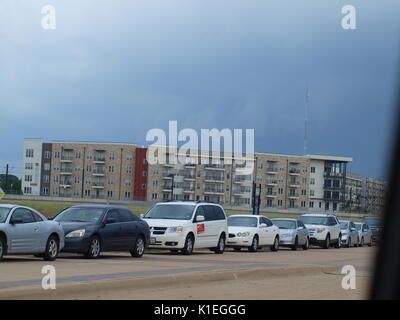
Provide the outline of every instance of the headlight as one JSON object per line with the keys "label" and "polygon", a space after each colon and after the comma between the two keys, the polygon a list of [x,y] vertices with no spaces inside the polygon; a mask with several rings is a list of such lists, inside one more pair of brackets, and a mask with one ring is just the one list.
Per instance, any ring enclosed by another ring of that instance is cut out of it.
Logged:
{"label": "headlight", "polygon": [[239,232],[237,235],[237,237],[247,237],[251,234],[249,232],[245,232],[241,233]]}
{"label": "headlight", "polygon": [[76,230],[71,232],[66,235],[66,237],[83,237],[85,234],[85,229],[78,229],[80,230]]}
{"label": "headlight", "polygon": [[327,228],[318,228],[316,229],[317,233],[319,233],[324,232],[326,229]]}
{"label": "headlight", "polygon": [[178,233],[183,232],[183,228],[182,226],[179,226],[175,227],[169,227],[167,232],[170,233]]}

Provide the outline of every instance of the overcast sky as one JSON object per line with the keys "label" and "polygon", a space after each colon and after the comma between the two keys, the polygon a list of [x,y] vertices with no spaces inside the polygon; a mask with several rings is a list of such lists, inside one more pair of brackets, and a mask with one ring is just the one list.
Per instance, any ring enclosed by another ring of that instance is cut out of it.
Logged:
{"label": "overcast sky", "polygon": [[[167,128],[169,120],[177,120],[179,128],[255,129],[255,149],[260,152],[294,154],[303,154],[304,107],[306,87],[310,90],[309,136],[308,153],[350,156],[355,158],[349,169],[362,175],[385,178],[386,154],[390,149],[396,84],[400,53],[400,1],[396,0],[267,0],[29,0],[0,0],[0,174],[6,162],[21,168],[23,137],[43,138],[48,141],[59,140],[134,142],[144,144],[147,130],[154,128]],[[341,8],[349,3],[357,9],[357,30],[344,30],[341,26]],[[50,3],[56,7],[57,30],[44,30],[41,26],[41,7]],[[12,172],[20,173],[16,167]]]}

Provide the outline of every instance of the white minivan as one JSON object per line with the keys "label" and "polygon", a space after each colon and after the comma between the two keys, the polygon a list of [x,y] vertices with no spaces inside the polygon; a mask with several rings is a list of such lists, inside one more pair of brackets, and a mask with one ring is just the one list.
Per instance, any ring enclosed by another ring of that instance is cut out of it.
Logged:
{"label": "white minivan", "polygon": [[217,204],[205,202],[174,201],[155,204],[146,214],[142,215],[143,220],[147,222],[151,231],[149,248],[166,249],[176,252],[180,250],[182,254],[189,255],[197,248],[208,248],[219,254],[223,253],[225,249],[225,244],[228,233],[227,220],[223,207]]}

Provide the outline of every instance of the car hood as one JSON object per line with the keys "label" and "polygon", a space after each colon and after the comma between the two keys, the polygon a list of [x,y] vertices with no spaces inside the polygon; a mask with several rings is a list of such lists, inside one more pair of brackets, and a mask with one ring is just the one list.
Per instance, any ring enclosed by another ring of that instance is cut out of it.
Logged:
{"label": "car hood", "polygon": [[90,222],[60,222],[60,224],[62,227],[65,233],[66,234],[72,231],[80,229],[85,229],[91,227],[96,227],[97,225],[96,223]]}
{"label": "car hood", "polygon": [[143,219],[149,226],[150,227],[169,227],[182,226],[186,226],[191,224],[191,220],[168,219],[167,219]]}
{"label": "car hood", "polygon": [[257,228],[252,227],[234,226],[228,226],[228,232],[230,233],[247,232],[254,233],[256,229]]}

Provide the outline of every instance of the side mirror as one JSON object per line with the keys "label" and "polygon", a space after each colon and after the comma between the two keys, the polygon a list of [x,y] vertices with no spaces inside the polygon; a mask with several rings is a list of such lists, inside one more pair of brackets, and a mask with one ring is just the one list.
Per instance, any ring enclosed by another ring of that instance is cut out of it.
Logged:
{"label": "side mirror", "polygon": [[195,220],[197,221],[195,222],[200,222],[205,221],[205,217],[202,215],[197,215]]}
{"label": "side mirror", "polygon": [[268,226],[266,225],[268,224],[262,223],[260,224],[260,228],[264,228]]}
{"label": "side mirror", "polygon": [[352,231],[354,231],[357,230],[353,227],[349,229]]}
{"label": "side mirror", "polygon": [[303,230],[305,228],[301,226],[300,227],[299,225],[298,230]]}
{"label": "side mirror", "polygon": [[140,214],[140,218],[143,219],[144,218],[144,214]]}
{"label": "side mirror", "polygon": [[105,220],[105,224],[111,224],[116,222],[117,220],[114,218],[108,218]]}
{"label": "side mirror", "polygon": [[19,224],[23,223],[23,219],[21,218],[11,218],[10,223],[14,225],[15,224]]}

